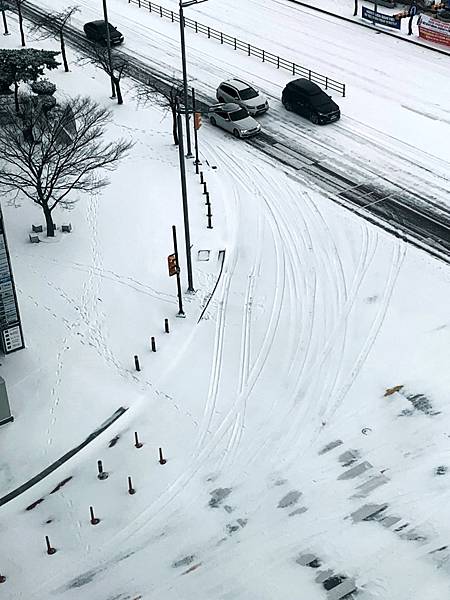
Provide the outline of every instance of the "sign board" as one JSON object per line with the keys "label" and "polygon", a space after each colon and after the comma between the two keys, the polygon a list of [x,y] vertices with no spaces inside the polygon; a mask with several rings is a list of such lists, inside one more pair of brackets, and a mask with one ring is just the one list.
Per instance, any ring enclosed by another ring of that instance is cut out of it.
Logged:
{"label": "sign board", "polygon": [[179,271],[177,264],[176,258],[176,254],[172,254],[167,257],[168,262],[168,266],[169,276],[171,276],[176,275]]}
{"label": "sign board", "polygon": [[418,19],[419,37],[420,37],[429,41],[448,46],[450,46],[450,23],[439,20],[423,14]]}
{"label": "sign board", "polygon": [[362,9],[362,18],[378,24],[393,28],[400,29],[401,27],[401,21],[393,15],[389,15],[376,11],[367,8],[363,6]]}
{"label": "sign board", "polygon": [[2,351],[6,354],[24,348],[24,344],[16,295],[6,238],[3,221],[3,217],[0,210],[0,346]]}

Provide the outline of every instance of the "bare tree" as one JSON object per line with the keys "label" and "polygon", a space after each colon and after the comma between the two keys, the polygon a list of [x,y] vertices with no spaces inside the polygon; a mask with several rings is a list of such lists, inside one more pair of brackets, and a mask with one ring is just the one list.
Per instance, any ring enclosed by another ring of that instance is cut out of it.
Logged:
{"label": "bare tree", "polygon": [[17,114],[13,107],[5,117],[0,130],[0,184],[3,194],[23,194],[41,207],[45,216],[48,236],[55,236],[52,212],[57,205],[69,209],[77,200],[68,198],[72,191],[95,192],[109,183],[106,177],[97,175],[99,169],[111,171],[117,167],[119,161],[129,150],[133,144],[122,139],[112,142],[103,141],[106,126],[110,120],[110,112],[87,97],[77,97],[47,111],[32,96],[24,96],[21,102],[21,112]]}
{"label": "bare tree", "polygon": [[43,40],[51,38],[58,38],[60,42],[61,53],[65,71],[68,72],[69,68],[66,53],[65,38],[64,38],[66,26],[68,25],[72,16],[81,9],[77,6],[71,6],[73,7],[68,7],[64,10],[51,12],[38,18],[30,28],[30,33],[37,36],[37,39]]}
{"label": "bare tree", "polygon": [[139,103],[148,104],[155,103],[164,108],[166,112],[170,111],[172,118],[172,133],[174,144],[178,145],[177,111],[176,108],[176,99],[182,97],[182,87],[181,83],[174,79],[168,83],[164,83],[148,80],[146,84],[142,84],[135,88],[135,96]]}
{"label": "bare tree", "polygon": [[86,50],[87,58],[81,59],[80,62],[82,64],[88,62],[102,69],[111,79],[115,88],[117,97],[117,103],[121,105],[123,102],[123,97],[121,92],[120,83],[122,76],[126,74],[129,63],[128,59],[123,53],[111,48],[111,61],[110,61],[107,47],[97,44],[93,44],[90,48]]}

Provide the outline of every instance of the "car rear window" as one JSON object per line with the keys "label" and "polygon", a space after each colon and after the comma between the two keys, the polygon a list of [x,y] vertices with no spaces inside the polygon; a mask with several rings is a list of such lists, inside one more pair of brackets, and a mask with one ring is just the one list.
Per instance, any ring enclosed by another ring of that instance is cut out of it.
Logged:
{"label": "car rear window", "polygon": [[229,115],[232,121],[238,121],[243,119],[247,117],[248,116],[248,112],[246,109],[242,108],[240,110],[231,112],[230,115]]}

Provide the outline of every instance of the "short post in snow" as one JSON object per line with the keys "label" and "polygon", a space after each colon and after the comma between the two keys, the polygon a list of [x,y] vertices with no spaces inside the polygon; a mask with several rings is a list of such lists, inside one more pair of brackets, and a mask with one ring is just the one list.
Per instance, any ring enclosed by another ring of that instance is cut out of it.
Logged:
{"label": "short post in snow", "polygon": [[5,576],[1,574],[0,575],[0,584],[3,583],[7,582],[6,581],[6,576]]}
{"label": "short post in snow", "polygon": [[137,449],[142,448],[143,444],[143,443],[139,441],[138,433],[136,432],[134,432],[134,434],[135,444],[134,444]]}
{"label": "short post in snow", "polygon": [[207,194],[208,193],[207,188],[207,184],[205,180],[203,183],[203,195]]}
{"label": "short post in snow", "polygon": [[134,495],[136,492],[136,491],[132,484],[132,480],[130,476],[128,476],[128,492],[130,495]]}
{"label": "short post in snow", "polygon": [[203,171],[200,171],[200,183],[203,184],[204,182],[204,180]]}
{"label": "short post in snow", "polygon": [[207,191],[205,195],[206,197],[205,205],[209,205],[210,203],[209,191],[208,193]]}
{"label": "short post in snow", "polygon": [[156,346],[155,337],[152,336],[151,339],[151,348],[152,352],[156,352]]}
{"label": "short post in snow", "polygon": [[163,453],[161,448],[159,448],[159,461],[160,465],[162,465],[166,464],[167,460],[163,457]]}
{"label": "short post in snow", "polygon": [[358,12],[358,0],[354,0],[354,11],[353,16],[357,16]]}
{"label": "short post in snow", "polygon": [[56,553],[56,549],[55,548],[51,546],[49,538],[49,536],[45,536],[46,546],[46,550],[48,555],[52,555]]}
{"label": "short post in snow", "polygon": [[164,325],[165,333],[169,333],[170,332],[169,327],[169,319],[165,318],[164,321]]}
{"label": "short post in snow", "polygon": [[208,229],[212,229],[212,223],[211,218],[212,220],[211,206],[212,205],[208,204],[207,211],[207,218],[208,222],[207,227]]}
{"label": "short post in snow", "polygon": [[98,460],[97,462],[98,474],[97,476],[99,480],[104,480],[108,478],[108,473],[103,470],[103,465],[101,460]]}
{"label": "short post in snow", "polygon": [[136,371],[141,371],[138,355],[134,355],[134,359],[135,367]]}
{"label": "short post in snow", "polygon": [[100,519],[95,516],[93,507],[91,506],[89,507],[90,511],[90,521],[91,525],[97,525],[100,521]]}

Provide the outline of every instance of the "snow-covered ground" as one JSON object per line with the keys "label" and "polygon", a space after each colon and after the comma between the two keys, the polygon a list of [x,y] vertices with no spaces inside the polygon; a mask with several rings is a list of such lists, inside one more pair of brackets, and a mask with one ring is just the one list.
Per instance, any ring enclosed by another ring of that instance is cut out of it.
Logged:
{"label": "snow-covered ground", "polygon": [[[171,143],[169,118],[157,107],[137,107],[126,86],[124,107],[112,105],[114,120],[108,135],[131,137],[136,144],[100,196],[82,198],[71,213],[59,213],[55,222],[72,221],[73,233],[39,245],[27,243],[28,226],[43,219],[25,199],[18,208],[2,202],[28,349],[1,359],[16,422],[0,429],[0,496],[25,481],[80,442],[120,406],[128,407],[126,414],[70,461],[18,498],[0,508],[0,570],[7,578],[0,591],[7,600],[83,599],[94,600],[213,600],[332,599],[318,579],[341,575],[356,583],[358,600],[443,600],[450,591],[448,457],[450,438],[449,385],[450,269],[344,210],[314,190],[305,177],[266,159],[254,149],[205,124],[199,132],[203,169],[211,195],[214,229],[206,229],[205,202],[191,161],[187,166],[196,294],[184,296],[187,319],[177,319],[176,284],[167,274],[166,256],[172,252],[171,225],[177,225],[181,253],[184,246],[177,150]],[[237,2],[227,2],[228,17],[214,13],[222,28],[244,26],[242,37],[283,54],[280,22],[295,35],[310,30],[308,50],[288,46],[294,59],[337,75],[343,68],[352,93],[341,104],[344,116],[340,125],[316,130],[297,118],[298,133],[338,156],[355,139],[349,156],[375,162],[376,169],[398,171],[413,186],[418,184],[411,169],[401,165],[401,147],[426,164],[425,151],[444,179],[450,156],[440,141],[447,138],[445,63],[426,51],[332,21],[297,20],[285,3],[261,2],[258,22],[252,26],[253,2],[241,0],[242,23],[236,19]],[[290,76],[189,33],[189,71],[197,86],[212,96],[216,82],[233,74],[249,76],[274,98]],[[109,0],[111,17],[126,35],[126,47],[178,74],[177,27],[120,0]],[[72,64],[72,73],[52,72],[49,76],[65,96],[85,91],[102,103],[107,103],[108,81],[101,72]],[[263,125],[282,131],[286,127],[279,104],[274,100]],[[203,319],[196,323],[219,275],[218,251],[227,251],[222,276]],[[110,475],[106,482],[96,479],[96,460],[101,459]],[[59,552],[48,557],[43,536],[48,535]],[[85,1],[79,23],[96,15]],[[102,521],[94,527],[88,522],[91,504]],[[324,50],[339,33],[339,48],[331,53]],[[127,476],[132,476],[137,494],[127,495]],[[198,250],[210,250],[209,262],[197,261]],[[143,371],[134,372],[133,354],[140,356]],[[134,448],[133,431],[138,431],[144,447]],[[410,55],[416,75],[402,70]],[[168,463],[158,465],[158,447],[162,447]],[[157,336],[157,354],[148,348],[151,335]],[[164,317],[170,319],[171,334],[163,334]],[[353,43],[354,61],[353,67],[346,58]],[[382,156],[390,145],[392,165]],[[49,493],[71,476],[60,491]],[[370,100],[371,112],[359,104]],[[14,48],[17,37],[4,40]]]}

